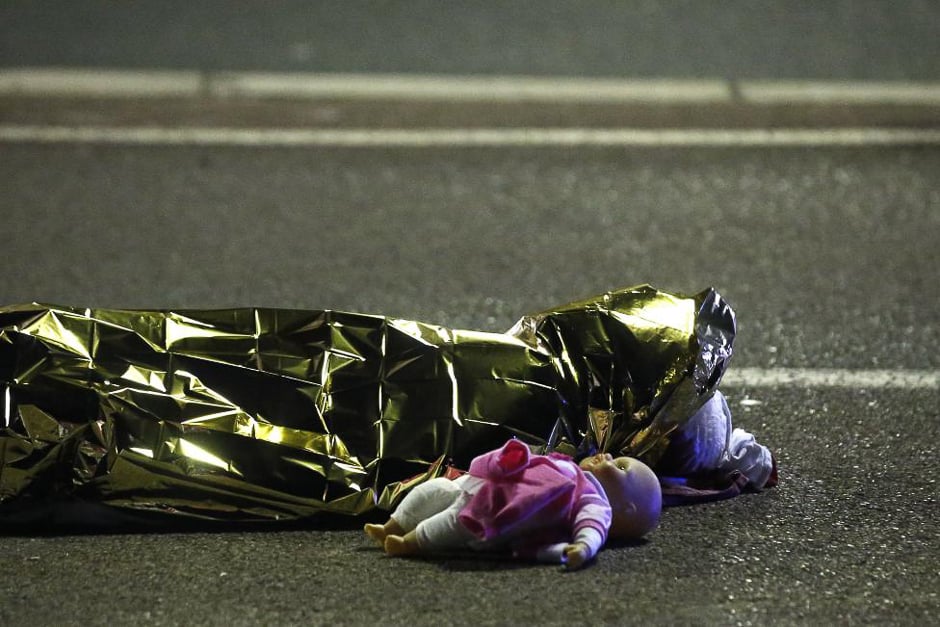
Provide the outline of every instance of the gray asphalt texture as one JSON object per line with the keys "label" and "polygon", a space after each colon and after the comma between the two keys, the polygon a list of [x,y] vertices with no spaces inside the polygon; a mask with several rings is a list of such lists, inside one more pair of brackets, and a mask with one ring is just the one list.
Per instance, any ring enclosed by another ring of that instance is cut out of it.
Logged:
{"label": "gray asphalt texture", "polygon": [[53,0],[40,3],[12,0],[0,5],[0,65],[145,67],[291,71],[729,78],[820,78],[933,80],[940,69],[940,5],[930,0],[830,0],[824,3],[807,0],[726,0],[720,3],[679,0],[497,2],[492,0],[442,4],[431,0],[363,3],[284,1],[272,8],[241,0],[167,0],[157,3],[134,0],[122,2]]}
{"label": "gray asphalt texture", "polygon": [[[940,176],[938,146],[834,148],[250,148],[3,144],[0,148],[0,304],[37,301],[109,307],[199,307],[258,306],[342,309],[386,314],[464,328],[502,331],[524,313],[641,281],[682,293],[715,285],[737,310],[740,328],[732,368],[940,369]],[[771,490],[717,503],[669,509],[647,543],[608,547],[584,572],[563,573],[551,567],[487,559],[395,560],[381,555],[353,525],[283,530],[1,536],[0,625],[503,624],[932,624],[940,610],[937,464],[940,412],[937,389],[780,387],[725,387],[737,424],[754,432],[778,457],[781,483]],[[324,19],[303,21],[289,8],[265,21],[235,2],[160,12],[129,2],[105,13],[97,3],[5,4],[0,10],[0,64],[346,71],[448,72],[656,76],[939,79],[935,3],[853,3],[733,3],[713,13],[690,3],[589,4],[590,10],[551,5],[558,22],[513,19],[510,9],[464,7],[446,20],[424,5],[381,4],[367,29],[335,5],[322,7]],[[175,115],[156,113],[152,103],[2,102],[0,123],[108,122],[117,108],[126,123],[172,123]],[[217,104],[199,123],[271,124],[295,118],[237,102]],[[523,114],[533,126],[558,114],[535,107]],[[765,125],[768,119],[744,111],[730,125]],[[596,109],[567,114],[584,126],[598,124]],[[404,37],[408,25],[420,18],[429,38]],[[177,103],[181,124],[193,124],[194,106]],[[728,112],[698,111],[718,126]]]}

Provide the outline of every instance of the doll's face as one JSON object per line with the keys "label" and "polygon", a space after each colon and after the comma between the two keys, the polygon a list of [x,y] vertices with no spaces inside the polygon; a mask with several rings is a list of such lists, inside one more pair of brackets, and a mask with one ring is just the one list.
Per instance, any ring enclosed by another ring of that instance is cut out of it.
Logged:
{"label": "doll's face", "polygon": [[613,513],[610,536],[623,539],[639,538],[655,528],[660,516],[662,498],[660,484],[654,472],[643,463],[633,458],[627,457],[614,458],[607,452],[583,459],[580,464],[581,468],[592,473],[604,489],[610,502]]}

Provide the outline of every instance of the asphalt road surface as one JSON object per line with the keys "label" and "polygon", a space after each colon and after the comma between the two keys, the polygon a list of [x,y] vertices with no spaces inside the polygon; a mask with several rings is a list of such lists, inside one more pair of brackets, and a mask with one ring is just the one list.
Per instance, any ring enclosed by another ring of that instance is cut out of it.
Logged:
{"label": "asphalt road surface", "polygon": [[362,3],[283,1],[269,10],[241,0],[122,2],[53,0],[41,3],[12,0],[0,7],[0,63],[5,66],[103,66],[110,67],[397,73],[741,78],[745,77],[894,80],[936,80],[940,63],[940,41],[936,36],[940,7],[930,0],[831,0],[822,4],[811,0],[728,0],[717,4],[683,0],[610,2],[606,1],[477,2],[440,4],[432,0]]}
{"label": "asphalt road surface", "polygon": [[[902,126],[925,135],[940,128],[936,105],[830,103],[784,114],[789,107],[738,102],[664,106],[82,97],[0,94],[0,303],[37,301],[112,307],[327,307],[426,320],[455,328],[506,330],[522,313],[645,281],[672,292],[717,287],[739,313],[737,352],[723,388],[740,424],[774,450],[780,465],[780,486],[724,502],[671,509],[643,544],[608,547],[587,570],[468,558],[396,560],[372,548],[355,525],[245,531],[0,536],[0,624],[931,624],[939,611],[937,440],[940,439],[940,140],[827,141],[826,129]],[[630,64],[582,34],[632,22],[615,9],[571,15],[570,57],[529,54],[525,74],[938,80],[936,40],[921,31],[936,22],[935,4],[910,2],[893,17],[842,5],[819,14],[817,56],[803,46],[799,19],[780,20],[774,33],[794,57],[772,67],[760,52],[759,35],[748,34],[734,56],[717,43],[696,55],[693,38],[708,30],[694,31],[695,19],[738,33],[737,24],[765,22],[748,13],[697,14],[696,4],[642,5],[665,24],[670,20],[697,34],[672,43],[673,62]],[[520,74],[519,55],[487,56],[485,42],[464,55],[441,35],[435,64],[422,65],[412,47],[394,47],[383,29],[388,55],[332,56],[260,35],[255,62],[226,46],[238,39],[210,20],[190,15],[178,28],[214,34],[217,49],[118,36],[134,14],[121,10],[73,29],[75,15],[10,5],[0,11],[2,66],[74,66]],[[468,119],[511,128],[825,128],[786,145],[767,141],[341,143],[109,137],[122,129],[466,128]],[[498,13],[488,23],[532,40],[546,35]],[[45,128],[104,128],[102,136],[50,138],[34,131]],[[292,13],[277,22],[276,32],[290,32]]]}

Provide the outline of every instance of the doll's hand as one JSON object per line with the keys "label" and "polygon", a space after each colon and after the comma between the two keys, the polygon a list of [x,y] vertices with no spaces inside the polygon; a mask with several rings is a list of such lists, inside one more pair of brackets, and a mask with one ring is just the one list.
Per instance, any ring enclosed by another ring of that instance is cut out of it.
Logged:
{"label": "doll's hand", "polygon": [[563,565],[565,569],[570,571],[579,569],[589,560],[589,549],[585,544],[579,542],[568,544],[563,550]]}

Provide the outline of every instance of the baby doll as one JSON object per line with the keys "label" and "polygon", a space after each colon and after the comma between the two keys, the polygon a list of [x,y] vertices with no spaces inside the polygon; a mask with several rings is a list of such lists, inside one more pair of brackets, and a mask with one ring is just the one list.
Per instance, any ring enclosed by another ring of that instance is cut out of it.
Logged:
{"label": "baby doll", "polygon": [[595,555],[608,538],[638,539],[657,526],[661,508],[661,492],[657,476],[643,463],[628,457],[612,458],[611,454],[599,454],[585,459],[578,465],[565,455],[535,455],[519,440],[510,440],[501,448],[473,459],[468,473],[454,480],[437,478],[415,487],[405,498],[385,524],[367,524],[364,531],[391,556],[426,554],[449,550],[509,551],[515,556],[563,564],[569,570],[578,569]]}

